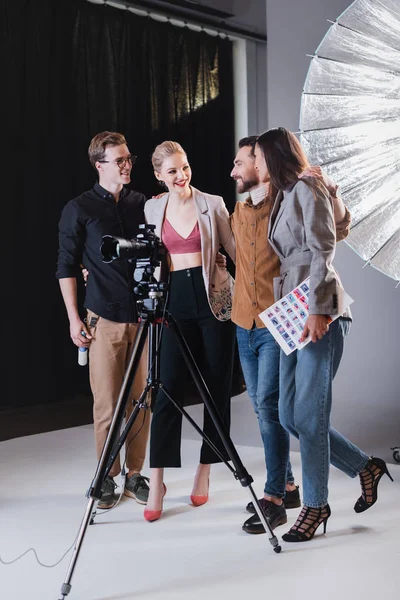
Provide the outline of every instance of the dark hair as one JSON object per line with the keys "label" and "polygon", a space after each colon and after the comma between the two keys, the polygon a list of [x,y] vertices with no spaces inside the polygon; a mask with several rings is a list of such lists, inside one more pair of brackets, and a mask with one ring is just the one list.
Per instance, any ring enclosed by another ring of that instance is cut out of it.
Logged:
{"label": "dark hair", "polygon": [[238,146],[239,148],[240,149],[244,147],[249,146],[251,147],[251,153],[250,151],[251,156],[255,157],[254,150],[257,142],[258,136],[249,136],[243,138],[239,140]]}
{"label": "dark hair", "polygon": [[[299,141],[293,133],[282,127],[269,130],[261,135],[257,140],[257,145],[263,153],[270,179],[270,197],[275,198],[278,191],[282,191],[294,184],[299,180],[299,175],[310,166],[309,162],[304,150]],[[325,195],[328,194],[327,189],[321,181],[313,177],[305,177],[301,179],[305,184],[309,186],[315,198],[321,194]]]}
{"label": "dark hair", "polygon": [[104,159],[104,157],[107,146],[117,146],[121,145],[126,144],[126,140],[123,134],[115,132],[105,131],[98,134],[91,140],[88,151],[89,159],[93,167],[95,167],[96,162]]}
{"label": "dark hair", "polygon": [[283,190],[297,181],[299,174],[309,166],[309,162],[301,145],[293,133],[282,127],[278,127],[267,131],[258,138],[257,143],[264,156],[271,182],[276,190]]}

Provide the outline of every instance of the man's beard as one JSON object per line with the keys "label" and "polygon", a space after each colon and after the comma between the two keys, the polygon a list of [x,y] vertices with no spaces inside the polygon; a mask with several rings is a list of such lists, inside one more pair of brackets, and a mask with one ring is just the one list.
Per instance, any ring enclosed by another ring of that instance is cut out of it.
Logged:
{"label": "man's beard", "polygon": [[236,180],[238,193],[243,193],[248,192],[252,189],[256,187],[260,184],[259,179],[254,177],[254,178],[246,180],[240,179]]}

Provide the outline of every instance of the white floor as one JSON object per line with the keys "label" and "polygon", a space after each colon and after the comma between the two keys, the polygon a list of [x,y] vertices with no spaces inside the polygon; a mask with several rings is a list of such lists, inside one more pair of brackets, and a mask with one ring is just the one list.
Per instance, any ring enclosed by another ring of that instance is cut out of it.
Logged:
{"label": "white floor", "polygon": [[[330,501],[332,513],[326,536],[319,534],[309,544],[282,544],[282,554],[274,553],[266,535],[252,536],[241,531],[241,524],[248,516],[243,509],[249,499],[247,490],[242,488],[224,465],[217,465],[212,472],[210,501],[199,509],[189,505],[189,496],[199,448],[199,441],[183,440],[183,469],[168,470],[166,478],[168,488],[162,519],[153,523],[144,522],[142,508],[133,500],[124,498],[116,509],[97,518],[97,524],[88,528],[73,578],[69,600],[192,600],[292,598],[296,600],[394,600],[399,598],[400,573],[400,465],[390,466],[395,483],[385,477],[380,484],[378,504],[364,514],[356,515],[352,508],[359,493],[358,480],[350,480],[335,469],[331,470]],[[96,463],[93,450],[93,433],[91,425],[77,428],[11,440],[0,444],[1,487],[0,504],[0,553],[2,561],[9,561],[33,546],[44,564],[56,563],[74,540],[87,505],[85,492],[93,477]],[[44,568],[38,565],[32,553],[11,565],[0,565],[0,599],[5,600],[58,600],[72,552],[55,568]],[[262,492],[264,476],[263,457],[260,447],[239,446],[238,450],[243,462],[255,480],[254,488],[258,495]],[[287,525],[276,529],[279,538],[295,520],[299,510],[291,510]],[[292,460],[300,484],[300,457],[293,451]]]}

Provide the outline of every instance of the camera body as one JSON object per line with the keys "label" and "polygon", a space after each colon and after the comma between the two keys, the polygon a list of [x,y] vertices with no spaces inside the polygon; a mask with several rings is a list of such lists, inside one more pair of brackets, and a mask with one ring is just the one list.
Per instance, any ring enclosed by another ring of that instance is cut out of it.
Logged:
{"label": "camera body", "polygon": [[149,224],[140,224],[139,229],[143,232],[138,234],[136,238],[128,239],[107,235],[102,237],[102,243],[100,248],[103,262],[109,263],[120,258],[126,258],[131,261],[144,260],[155,267],[160,265],[162,258],[166,255],[166,251],[165,247],[158,236],[154,233],[155,225]]}
{"label": "camera body", "polygon": [[124,258],[135,265],[135,269],[133,278],[137,285],[134,289],[135,294],[142,298],[149,298],[149,291],[165,291],[168,285],[158,282],[154,276],[155,268],[160,266],[167,253],[166,249],[159,237],[154,233],[155,225],[149,224],[140,224],[139,228],[141,231],[136,238],[128,239],[108,235],[102,236],[102,243],[100,247],[103,262],[108,263],[121,258]]}

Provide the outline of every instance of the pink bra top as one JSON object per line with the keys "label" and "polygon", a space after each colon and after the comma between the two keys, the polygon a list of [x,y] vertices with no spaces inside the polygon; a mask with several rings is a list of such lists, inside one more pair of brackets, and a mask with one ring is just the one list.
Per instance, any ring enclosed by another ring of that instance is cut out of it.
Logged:
{"label": "pink bra top", "polygon": [[197,222],[189,236],[187,238],[183,238],[173,227],[165,217],[162,229],[162,241],[170,254],[181,254],[201,252],[201,240],[198,222]]}

